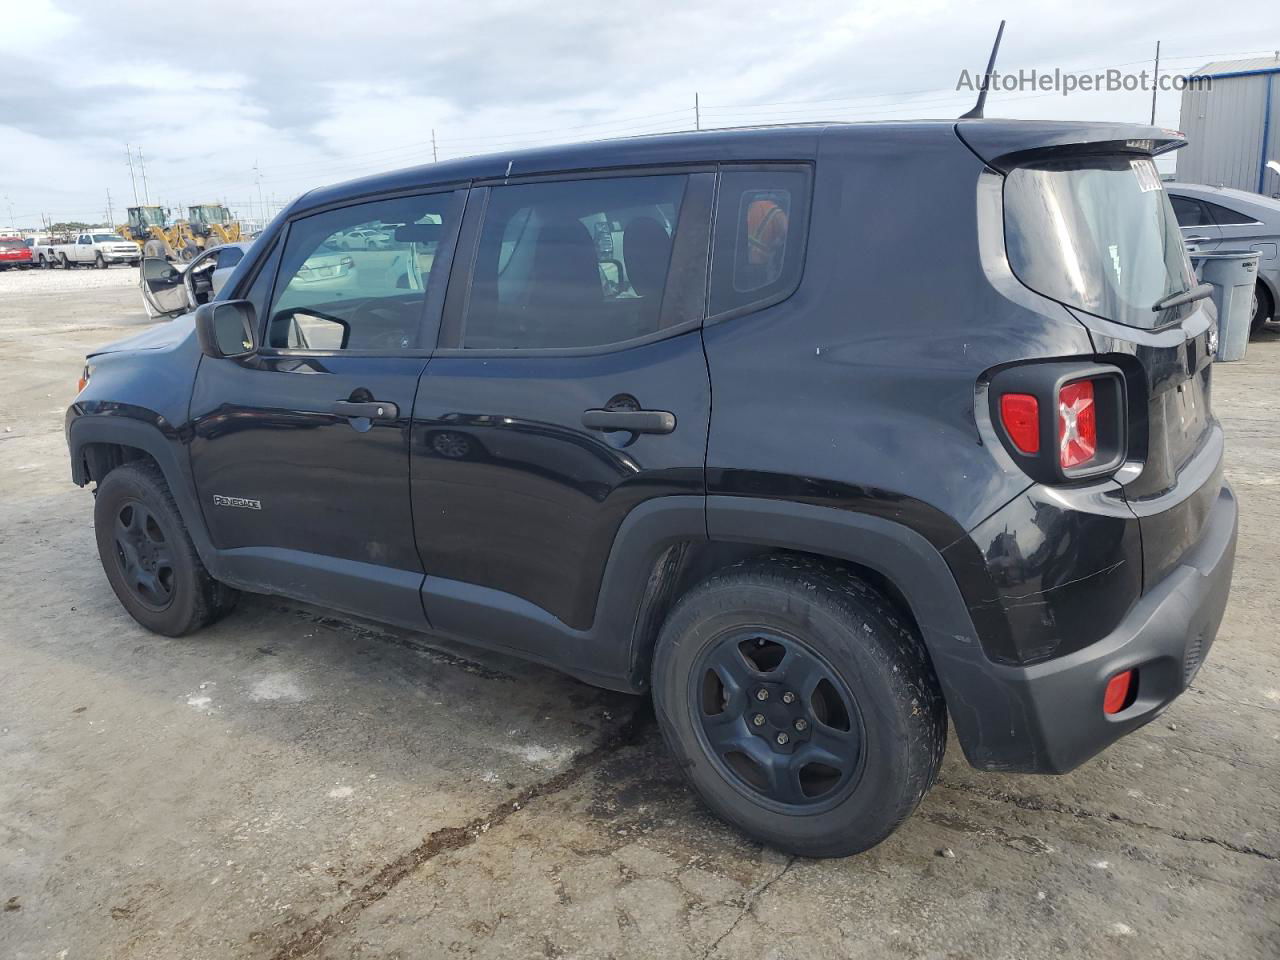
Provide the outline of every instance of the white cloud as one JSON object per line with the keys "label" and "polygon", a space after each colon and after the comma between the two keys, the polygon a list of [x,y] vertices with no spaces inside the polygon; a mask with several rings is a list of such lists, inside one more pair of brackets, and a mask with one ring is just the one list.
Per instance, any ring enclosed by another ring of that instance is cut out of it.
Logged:
{"label": "white cloud", "polygon": [[[254,165],[261,169],[263,194],[283,200],[316,185],[430,160],[433,128],[441,158],[550,143],[693,127],[695,92],[701,96],[703,125],[959,115],[973,98],[954,89],[960,69],[982,70],[998,15],[978,2],[901,5],[864,0],[834,11],[828,2],[800,0],[788,4],[719,0],[530,5],[512,0],[466,4],[314,0],[304,5],[260,0],[169,6],[162,16],[145,0],[95,4],[23,0],[23,17],[7,20],[0,51],[0,190],[32,224],[42,210],[58,218],[98,218],[109,187],[120,206],[133,196],[123,147],[127,141],[145,149],[151,198],[174,205],[223,198],[242,209],[258,196]],[[1015,11],[1005,35],[1001,67],[1080,70],[1122,65],[1139,70],[1161,37],[1168,68],[1185,71],[1223,53],[1252,52],[1258,41],[1251,25],[1205,24],[1202,4],[1173,0],[1160,14],[1093,0],[1062,7],[1047,0],[1029,0]],[[990,116],[1143,121],[1149,112],[1150,94],[992,94]],[[1158,122],[1177,126],[1178,95],[1161,94]]]}

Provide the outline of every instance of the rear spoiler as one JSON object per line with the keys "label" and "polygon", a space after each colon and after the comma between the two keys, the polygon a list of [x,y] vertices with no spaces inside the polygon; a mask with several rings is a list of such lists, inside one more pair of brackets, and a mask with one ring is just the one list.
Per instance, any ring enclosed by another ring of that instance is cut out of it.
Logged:
{"label": "rear spoiler", "polygon": [[1186,145],[1185,135],[1179,131],[1142,125],[1081,122],[986,120],[962,120],[956,123],[956,134],[985,164],[1003,173],[1023,163],[1050,154],[1057,156],[1082,156],[1104,154],[1129,153],[1152,157],[1178,149]]}

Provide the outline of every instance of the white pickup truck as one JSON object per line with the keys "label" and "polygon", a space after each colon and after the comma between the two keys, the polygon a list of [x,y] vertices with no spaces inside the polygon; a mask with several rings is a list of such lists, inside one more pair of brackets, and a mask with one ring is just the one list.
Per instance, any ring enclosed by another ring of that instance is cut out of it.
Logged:
{"label": "white pickup truck", "polygon": [[117,234],[105,230],[78,234],[74,242],[35,245],[32,251],[34,264],[45,269],[60,266],[65,269],[81,265],[105,269],[115,263],[126,263],[137,267],[142,255],[140,246],[133,241],[124,239]]}

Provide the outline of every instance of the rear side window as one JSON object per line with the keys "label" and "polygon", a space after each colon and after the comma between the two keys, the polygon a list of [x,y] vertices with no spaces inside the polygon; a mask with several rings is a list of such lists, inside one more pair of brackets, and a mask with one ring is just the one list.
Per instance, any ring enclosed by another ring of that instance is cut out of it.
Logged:
{"label": "rear side window", "polygon": [[321,213],[295,221],[289,229],[270,307],[267,340],[270,347],[327,351],[353,350],[388,352],[421,349],[421,323],[428,287],[445,281],[446,265],[443,257],[437,266],[436,253],[458,215],[459,195],[453,192],[368,202]]}
{"label": "rear side window", "polygon": [[1219,225],[1239,225],[1252,224],[1258,222],[1254,217],[1234,211],[1220,205],[1205,200],[1204,204],[1208,209],[1215,223]]}
{"label": "rear side window", "polygon": [[485,210],[464,321],[462,346],[474,349],[532,349],[593,347],[623,342],[657,332],[688,178],[684,175],[656,175],[494,186]]}
{"label": "rear side window", "polygon": [[806,171],[792,169],[736,171],[728,168],[721,176],[717,205],[711,284],[710,313],[714,316],[780,301],[794,291],[802,272],[809,205],[809,177]]}
{"label": "rear side window", "polygon": [[1033,290],[1083,311],[1130,326],[1150,328],[1172,322],[1194,308],[1194,304],[1155,312],[1154,305],[1195,285],[1176,218],[1150,158],[1118,156],[1078,160],[1046,161],[1015,168],[1008,174],[1004,190],[1006,241],[1009,264],[1020,281]]}

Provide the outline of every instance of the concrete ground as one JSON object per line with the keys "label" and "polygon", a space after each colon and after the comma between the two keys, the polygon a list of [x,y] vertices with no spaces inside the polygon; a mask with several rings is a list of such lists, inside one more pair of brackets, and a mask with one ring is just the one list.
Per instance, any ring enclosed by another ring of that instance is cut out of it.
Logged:
{"label": "concrete ground", "polygon": [[1275,630],[1280,559],[1280,334],[1254,341],[1245,361],[1216,369],[1215,404],[1229,431],[1229,470],[1243,513],[1233,596],[1218,641],[1192,689],[1161,718],[1065,778],[977,774],[952,742],[939,784],[903,828],[875,851],[849,860],[803,861],[762,849],[706,814],[677,777],[642,700],[598,691],[543,669],[272,599],[248,598],[227,621],[179,641],[145,633],[120,608],[102,575],[92,539],[90,494],[71,485],[61,425],[86,349],[144,328],[134,271],[0,274],[0,789],[0,958],[492,958],[1181,957],[1280,957],[1280,651]]}

